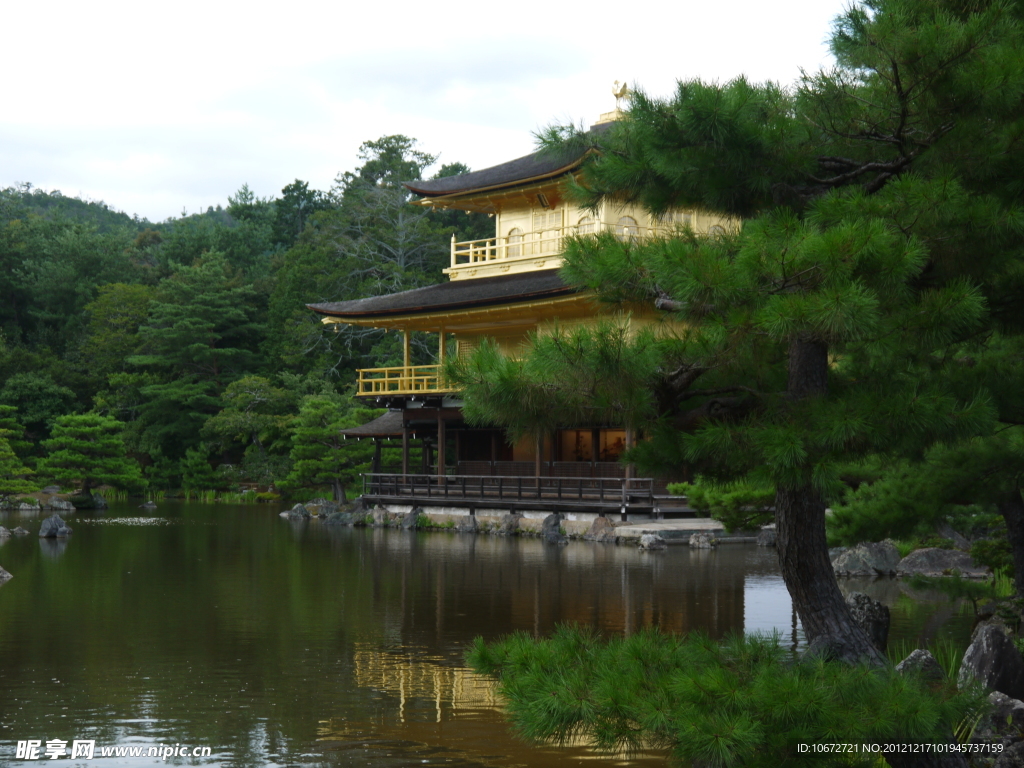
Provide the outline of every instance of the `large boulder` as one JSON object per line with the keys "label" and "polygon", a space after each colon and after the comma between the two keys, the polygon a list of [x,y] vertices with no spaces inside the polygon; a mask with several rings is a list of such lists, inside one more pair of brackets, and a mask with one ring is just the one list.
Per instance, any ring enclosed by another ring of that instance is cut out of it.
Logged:
{"label": "large boulder", "polygon": [[157,508],[157,505],[153,500],[149,500],[138,506],[141,509],[153,510]]}
{"label": "large boulder", "polygon": [[497,525],[492,532],[498,535],[516,535],[520,530],[520,522],[523,518],[523,515],[516,513],[510,513],[501,517]]}
{"label": "large boulder", "polygon": [[997,691],[992,691],[987,698],[992,710],[979,721],[971,737],[971,743],[1000,743],[1005,747],[1021,740],[1021,736],[1024,731],[1024,702]]}
{"label": "large boulder", "polygon": [[561,514],[557,513],[553,513],[545,517],[542,523],[541,531],[541,535],[545,537],[560,535],[560,529],[563,518]]}
{"label": "large boulder", "polygon": [[897,570],[898,576],[910,576],[918,574],[932,577],[953,575],[955,573],[967,578],[983,578],[989,576],[987,567],[975,565],[971,557],[968,553],[952,549],[930,548],[923,548],[912,552],[900,561]]}
{"label": "large boulder", "polygon": [[707,533],[696,533],[691,535],[688,542],[690,548],[701,549],[711,549],[718,546],[718,539]]}
{"label": "large boulder", "polygon": [[42,522],[39,533],[39,538],[48,538],[65,537],[71,533],[71,530],[59,516],[55,514],[47,518]]}
{"label": "large boulder", "polygon": [[563,518],[560,513],[552,513],[543,519],[541,530],[541,535],[545,541],[558,544],[567,543],[567,537],[561,531],[561,525]]}
{"label": "large boulder", "polygon": [[639,549],[643,551],[649,551],[662,550],[668,548],[665,541],[659,534],[646,533],[641,535],[639,543]]}
{"label": "large boulder", "polygon": [[888,607],[864,594],[859,592],[851,592],[846,599],[846,603],[849,608],[854,619],[868,634],[876,648],[883,652],[886,650],[888,633],[890,626],[890,613]]}
{"label": "large boulder", "polygon": [[584,536],[584,540],[603,542],[615,542],[617,538],[614,524],[607,517],[599,516],[593,522],[590,528]]}
{"label": "large boulder", "polygon": [[965,551],[969,551],[971,547],[971,543],[968,539],[958,532],[947,522],[943,522],[936,527],[936,532],[940,537],[951,540],[955,548]]}
{"label": "large boulder", "polygon": [[323,498],[317,498],[306,502],[302,505],[313,515],[324,517],[328,516],[336,512],[340,511],[340,504]]}
{"label": "large boulder", "polygon": [[763,528],[759,533],[757,537],[756,544],[759,547],[772,547],[776,546],[776,532],[774,528]]}
{"label": "large boulder", "polygon": [[12,533],[19,536],[28,535],[30,532],[21,526],[19,526],[14,529]]}
{"label": "large boulder", "polygon": [[52,496],[42,502],[42,508],[52,510],[59,512],[71,513],[75,511],[75,507],[71,502],[56,496]]}
{"label": "large boulder", "polygon": [[902,661],[894,667],[898,673],[913,673],[927,681],[938,682],[945,680],[946,675],[940,664],[928,650],[920,649],[915,649]]}
{"label": "large boulder", "polygon": [[61,490],[60,486],[56,485],[49,485],[41,489],[41,493],[49,495],[60,494]]}
{"label": "large boulder", "polygon": [[900,557],[898,549],[892,541],[886,540],[881,542],[865,542],[848,549],[837,556],[832,562],[833,568],[837,576],[885,576],[894,574],[900,562]]}
{"label": "large boulder", "polygon": [[303,504],[299,503],[294,505],[292,509],[288,511],[288,519],[307,519],[311,518],[311,514]]}
{"label": "large boulder", "polygon": [[388,509],[378,506],[372,510],[371,515],[372,520],[371,525],[375,527],[387,527],[391,525],[393,521],[393,515]]}
{"label": "large boulder", "polygon": [[410,511],[403,516],[401,520],[401,528],[407,530],[413,530],[417,528],[419,521],[419,517],[423,514],[423,510],[418,507],[413,507]]}
{"label": "large boulder", "polygon": [[0,538],[11,537],[11,532],[6,528],[0,525]]}
{"label": "large boulder", "polygon": [[0,585],[14,577],[8,572],[1,567],[0,568]]}
{"label": "large boulder", "polygon": [[1008,635],[1004,626],[996,621],[986,621],[977,626],[972,636],[972,640],[963,657],[958,680],[959,687],[964,687],[975,681],[979,682],[987,688],[1000,692],[1014,699],[1024,699],[1024,658]]}
{"label": "large boulder", "polygon": [[98,493],[93,492],[92,496],[94,505],[93,508],[96,509],[100,509],[100,510],[109,508],[109,504],[105,497]]}
{"label": "large boulder", "polygon": [[996,759],[991,768],[1024,768],[1024,741],[1018,741],[1015,743],[1011,743]]}

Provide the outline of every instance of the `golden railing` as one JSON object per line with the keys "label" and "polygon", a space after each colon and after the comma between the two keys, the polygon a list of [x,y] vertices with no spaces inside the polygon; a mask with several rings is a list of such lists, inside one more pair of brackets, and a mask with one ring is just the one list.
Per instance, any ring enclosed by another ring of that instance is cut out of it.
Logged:
{"label": "golden railing", "polygon": [[655,228],[630,225],[593,223],[588,225],[558,227],[542,231],[525,233],[519,235],[481,239],[477,240],[451,243],[451,268],[490,262],[535,258],[539,256],[560,254],[563,249],[565,237],[573,235],[594,234],[599,231],[610,231],[621,239],[635,239],[672,231],[670,227]]}
{"label": "golden railing", "polygon": [[358,370],[357,395],[437,393],[451,391],[443,382],[439,365],[422,365],[420,366],[404,366]]}

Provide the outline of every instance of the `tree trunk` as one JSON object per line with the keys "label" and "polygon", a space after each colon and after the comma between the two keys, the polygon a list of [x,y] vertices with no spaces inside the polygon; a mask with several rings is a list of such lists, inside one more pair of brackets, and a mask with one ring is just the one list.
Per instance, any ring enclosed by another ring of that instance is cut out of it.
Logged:
{"label": "tree trunk", "polygon": [[[840,590],[829,558],[825,528],[825,503],[810,483],[799,487],[777,487],[775,506],[777,547],[782,573],[795,608],[802,622],[808,642],[827,648],[829,654],[851,662],[865,659],[878,665],[885,662],[884,657],[871,641],[866,631],[855,622]],[[814,340],[797,339],[790,343],[788,366],[788,396],[794,400],[826,395],[827,391],[828,349],[826,343]]]}
{"label": "tree trunk", "polygon": [[1024,597],[1024,504],[1019,488],[999,497],[997,507],[1006,524],[1015,575],[1015,584],[1017,596]]}
{"label": "tree trunk", "polygon": [[853,662],[864,660],[878,664],[884,663],[884,657],[861,626],[855,622],[839,588],[829,559],[825,529],[825,503],[810,485],[799,488],[778,488],[775,502],[776,540],[781,571],[809,643],[825,644],[830,653],[843,660]]}
{"label": "tree trunk", "polygon": [[[828,553],[825,529],[825,504],[813,487],[809,484],[796,488],[778,488],[776,494],[776,540],[781,570],[796,611],[803,625],[808,641],[839,660],[851,662],[864,661],[878,665],[886,663],[884,655],[874,646],[865,630],[855,622],[838,586]],[[828,346],[822,342],[799,339],[792,342],[789,349],[788,394],[794,400],[827,394]],[[967,768],[966,759],[956,754],[926,753],[920,754],[887,756],[886,760],[892,768]]]}
{"label": "tree trunk", "polygon": [[344,485],[337,478],[332,481],[332,488],[334,501],[343,504],[347,504],[346,494]]}

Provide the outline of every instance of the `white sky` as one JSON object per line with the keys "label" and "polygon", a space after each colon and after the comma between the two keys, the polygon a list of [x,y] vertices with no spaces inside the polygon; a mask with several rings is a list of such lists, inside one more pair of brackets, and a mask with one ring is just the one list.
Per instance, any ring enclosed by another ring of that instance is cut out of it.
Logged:
{"label": "white sky", "polygon": [[492,4],[454,0],[443,2],[332,3],[205,0],[158,3],[118,0],[41,0],[5,5],[0,44],[7,65],[0,107],[0,188],[20,181],[105,202],[112,207],[156,221],[222,204],[245,182],[261,197],[272,197],[297,177],[326,190],[339,172],[358,166],[357,149],[363,141],[400,133],[419,139],[421,149],[478,169],[529,153],[535,148],[532,132],[552,122],[591,122],[614,106],[611,82],[623,79],[655,95],[670,95],[676,79],[694,77],[723,81],[738,75],[792,84],[802,67],[812,71],[828,63],[827,40],[831,20],[849,0],[739,0],[570,4],[528,0]]}

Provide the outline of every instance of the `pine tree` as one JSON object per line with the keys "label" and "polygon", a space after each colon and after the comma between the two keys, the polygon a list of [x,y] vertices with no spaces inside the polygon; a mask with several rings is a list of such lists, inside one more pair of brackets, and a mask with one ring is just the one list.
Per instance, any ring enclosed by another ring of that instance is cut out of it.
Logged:
{"label": "pine tree", "polygon": [[[687,230],[662,241],[621,241],[611,236],[577,239],[567,248],[563,275],[626,312],[637,305],[659,309],[678,323],[621,344],[599,330],[583,343],[593,349],[579,356],[567,333],[536,340],[533,354],[567,378],[549,378],[552,424],[588,378],[601,379],[601,369],[579,370],[586,361],[631,359],[631,377],[644,383],[643,392],[617,420],[644,424],[652,439],[636,448],[631,459],[649,469],[688,462],[723,480],[740,477],[775,488],[775,517],[783,576],[810,642],[842,658],[882,660],[862,629],[851,620],[826,553],[825,505],[842,490],[838,467],[869,453],[915,456],[939,440],[952,442],[993,432],[999,415],[988,392],[960,392],[946,376],[947,362],[974,340],[985,338],[1024,298],[1016,180],[1024,155],[1017,145],[1024,76],[1016,8],[1005,4],[880,0],[850,10],[837,20],[832,45],[839,67],[804,79],[795,91],[739,80],[723,85],[681,81],[673,98],[661,101],[636,92],[626,117],[603,136],[572,193],[586,206],[612,200],[638,203],[656,215],[676,207],[707,208],[745,218],[741,231],[703,238]],[[513,424],[503,366],[451,366],[480,415]],[[592,141],[570,130],[554,129],[545,138],[553,146]]]}
{"label": "pine tree", "polygon": [[372,451],[371,444],[346,439],[340,434],[341,430],[357,426],[375,415],[374,411],[358,408],[350,401],[346,403],[335,397],[323,396],[310,396],[304,400],[293,426],[291,458],[293,463],[292,470],[280,487],[287,489],[325,485],[331,485],[334,501],[347,503],[346,486],[355,481],[359,472],[368,470]]}
{"label": "pine tree", "polygon": [[25,428],[17,419],[18,407],[0,404],[0,435],[7,439],[10,449],[17,455],[23,459],[27,457],[33,445],[25,437]]}
{"label": "pine tree", "polygon": [[0,432],[0,500],[14,494],[31,493],[39,489],[39,485],[24,478],[34,473],[32,470],[23,465],[10,446],[8,441],[2,432]]}
{"label": "pine tree", "polygon": [[50,439],[42,441],[49,454],[39,465],[39,472],[64,483],[81,483],[81,494],[90,496],[93,488],[101,484],[108,484],[123,488],[135,488],[144,485],[138,464],[127,456],[122,436],[123,425],[115,419],[94,413],[65,415],[57,419]]}

